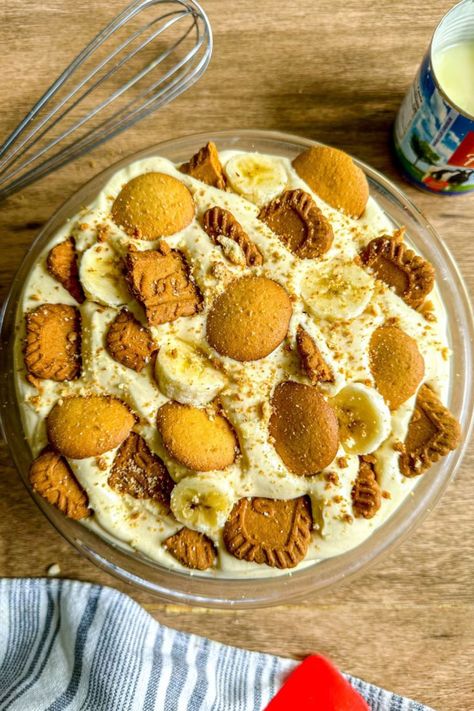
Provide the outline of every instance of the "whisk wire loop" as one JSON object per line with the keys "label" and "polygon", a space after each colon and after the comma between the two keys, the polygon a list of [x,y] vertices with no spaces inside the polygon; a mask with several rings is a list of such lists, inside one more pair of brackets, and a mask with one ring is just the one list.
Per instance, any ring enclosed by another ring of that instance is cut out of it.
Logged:
{"label": "whisk wire loop", "polygon": [[[97,146],[135,123],[151,112],[170,102],[195,82],[207,68],[212,52],[212,34],[208,18],[196,0],[135,0],[104,28],[77,56],[43,95],[0,147],[0,199],[4,198]],[[123,38],[80,77],[80,70],[120,31],[127,32]],[[131,31],[128,25],[139,18],[141,12],[158,9],[168,10],[150,19]],[[91,107],[86,104],[95,91],[106,88],[106,95]],[[161,72],[150,85],[143,87],[143,80],[161,68]],[[119,79],[122,69],[130,72],[118,86],[109,86],[112,80]],[[125,100],[123,104],[104,117],[110,107],[121,100]],[[93,119],[101,117],[99,121],[80,136],[80,130],[94,123]],[[143,60],[144,65],[131,70],[133,62]],[[164,48],[152,46],[158,41],[164,44]]]}

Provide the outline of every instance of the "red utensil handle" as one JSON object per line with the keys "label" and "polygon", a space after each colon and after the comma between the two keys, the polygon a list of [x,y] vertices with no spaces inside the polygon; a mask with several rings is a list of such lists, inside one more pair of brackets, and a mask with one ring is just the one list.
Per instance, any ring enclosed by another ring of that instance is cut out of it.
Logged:
{"label": "red utensil handle", "polygon": [[267,706],[265,711],[370,711],[368,704],[329,660],[319,655],[311,655],[304,660],[289,676],[280,690]]}

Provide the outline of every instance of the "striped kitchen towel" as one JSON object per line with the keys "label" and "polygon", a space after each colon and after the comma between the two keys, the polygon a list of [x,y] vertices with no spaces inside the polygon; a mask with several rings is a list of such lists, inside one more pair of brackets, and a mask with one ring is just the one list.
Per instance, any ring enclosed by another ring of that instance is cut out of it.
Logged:
{"label": "striped kitchen towel", "polygon": [[[239,649],[167,628],[154,620],[132,599],[110,588],[74,581],[54,579],[2,579],[0,584],[0,711],[211,711],[262,711],[281,686],[285,678],[297,663],[292,660]],[[373,711],[429,711],[428,707],[400,697],[355,678],[347,678],[367,700]]]}

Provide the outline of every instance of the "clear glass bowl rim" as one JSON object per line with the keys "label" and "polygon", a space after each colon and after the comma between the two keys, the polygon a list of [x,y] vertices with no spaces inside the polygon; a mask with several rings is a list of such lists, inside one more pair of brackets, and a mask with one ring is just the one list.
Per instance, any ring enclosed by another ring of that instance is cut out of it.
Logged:
{"label": "clear glass bowl rim", "polygon": [[85,184],[56,211],[41,230],[26,254],[14,278],[0,316],[0,417],[3,435],[25,486],[39,507],[62,536],[91,561],[113,575],[165,601],[219,608],[246,608],[279,604],[327,589],[364,571],[405,539],[432,509],[457,471],[468,443],[473,421],[474,397],[472,381],[474,322],[470,299],[464,281],[450,252],[424,216],[402,191],[380,173],[359,160],[353,159],[367,176],[373,194],[396,224],[408,223],[410,239],[421,253],[434,264],[438,275],[438,285],[448,313],[449,339],[453,350],[450,406],[462,425],[464,436],[460,447],[434,466],[415,488],[413,497],[408,497],[384,524],[360,545],[348,552],[294,572],[269,578],[211,578],[170,570],[103,539],[77,522],[66,518],[32,491],[28,479],[28,468],[31,457],[25,444],[13,380],[13,356],[14,326],[19,297],[26,275],[56,229],[99,191],[114,172],[133,161],[152,155],[163,155],[176,161],[187,159],[208,140],[216,141],[220,149],[229,148],[293,155],[318,142],[298,136],[280,132],[248,129],[216,131],[190,135],[156,144],[118,161]]}

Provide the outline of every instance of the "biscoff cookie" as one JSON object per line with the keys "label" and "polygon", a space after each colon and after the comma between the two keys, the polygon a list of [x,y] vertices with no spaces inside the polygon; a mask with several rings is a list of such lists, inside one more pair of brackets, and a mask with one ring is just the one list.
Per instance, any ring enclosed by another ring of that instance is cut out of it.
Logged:
{"label": "biscoff cookie", "polygon": [[135,422],[135,417],[124,403],[118,399],[111,396],[101,396],[97,395],[81,396],[72,395],[57,402],[47,416],[46,421],[48,440],[54,449],[66,457],[74,459],[81,459],[98,456],[118,446],[129,434]]}
{"label": "biscoff cookie", "polygon": [[425,370],[424,361],[418,349],[416,341],[399,328],[395,326],[385,325],[376,329],[371,337],[369,349],[370,366],[377,390],[381,393],[391,410],[396,410],[415,393],[423,378]]}
{"label": "biscoff cookie", "polygon": [[258,216],[280,239],[289,250],[298,257],[304,259],[317,259],[327,252],[333,243],[334,235],[330,222],[327,220],[310,195],[301,189],[286,191],[262,208]]}
{"label": "biscoff cookie", "polygon": [[163,547],[177,560],[184,566],[188,568],[200,570],[206,570],[213,566],[217,557],[217,553],[214,544],[210,538],[204,534],[188,528],[184,527],[175,534],[166,539],[163,543]]}
{"label": "biscoff cookie", "polygon": [[73,237],[69,238],[54,246],[49,252],[47,258],[47,270],[71,295],[78,303],[82,304],[85,299],[84,291],[80,282],[75,245],[75,241]]}
{"label": "biscoff cookie", "polygon": [[207,471],[224,469],[233,463],[236,457],[238,444],[233,429],[225,417],[219,414],[209,414],[206,410],[172,401],[168,401],[158,410],[157,419],[157,426],[166,449],[172,457],[194,471]]}
{"label": "biscoff cookie", "polygon": [[164,173],[150,172],[137,176],[124,185],[112,206],[112,220],[130,235],[144,239],[153,239],[172,235],[182,230],[190,224],[194,218],[195,206],[191,193],[183,183],[175,178]]}
{"label": "biscoff cookie", "polygon": [[74,379],[80,376],[81,370],[81,320],[79,311],[76,307],[63,304],[44,304],[25,314],[26,334],[24,345],[24,361],[29,375],[41,379],[48,379],[60,382]]}
{"label": "biscoff cookie", "polygon": [[60,454],[49,449],[45,449],[32,463],[29,472],[29,479],[33,489],[46,500],[71,519],[79,520],[90,516],[92,512],[89,508],[87,494],[76,479],[67,462]]}
{"label": "biscoff cookie", "polygon": [[179,168],[182,172],[192,177],[218,189],[225,190],[226,186],[226,178],[221,164],[216,146],[213,142],[209,142],[204,146],[186,163]]}
{"label": "biscoff cookie", "polygon": [[157,349],[149,330],[141,325],[131,312],[124,308],[119,313],[110,325],[106,335],[106,347],[108,352],[113,359],[125,366],[139,372],[147,365],[153,354]]}
{"label": "biscoff cookie", "polygon": [[360,217],[364,211],[369,197],[369,189],[367,180],[362,170],[356,165],[348,154],[338,149],[328,146],[312,146],[300,154],[293,160],[292,165],[298,174],[321,199],[334,208],[339,209],[356,218]]}
{"label": "biscoff cookie", "polygon": [[231,282],[212,304],[207,316],[206,333],[209,344],[220,354],[242,362],[257,360],[265,357],[277,348],[286,336],[292,312],[291,301],[285,289],[274,281],[266,277],[254,276],[246,276]]}
{"label": "biscoff cookie", "polygon": [[202,220],[202,225],[207,234],[216,244],[220,244],[223,248],[224,254],[232,261],[232,251],[225,249],[226,245],[224,240],[229,240],[237,245],[243,254],[247,267],[260,266],[263,262],[263,257],[258,247],[254,244],[240,224],[229,210],[218,207],[214,207],[207,210],[204,214]]}
{"label": "biscoff cookie", "polygon": [[163,240],[156,250],[140,251],[130,248],[125,259],[126,278],[133,296],[144,306],[149,326],[155,326],[164,323],[173,321],[183,316],[193,316],[201,309],[202,297],[196,284],[192,281],[187,263],[183,254],[178,250],[170,248]]}
{"label": "biscoff cookie", "polygon": [[442,404],[437,396],[429,386],[424,384],[418,392],[415,408],[410,423],[399,462],[401,472],[408,477],[416,476],[429,469],[431,465],[457,447],[461,440],[461,430],[460,425],[448,409]]}
{"label": "biscoff cookie", "polygon": [[355,516],[369,519],[375,516],[381,505],[381,490],[377,480],[373,464],[360,457],[358,473],[355,482],[351,491],[352,506]]}
{"label": "biscoff cookie", "polygon": [[370,241],[360,255],[362,262],[375,274],[377,278],[384,282],[394,289],[395,293],[411,307],[416,309],[420,307],[434,286],[435,272],[432,265],[413,252],[401,241],[387,236],[383,236]]}
{"label": "biscoff cookie", "polygon": [[269,433],[276,450],[286,467],[294,474],[305,476],[314,475],[330,464],[336,456],[339,443],[338,423],[336,413],[316,387],[290,381],[285,381],[276,387],[271,400],[272,412],[269,423]]}
{"label": "biscoff cookie", "polygon": [[288,500],[280,500],[265,498],[243,498],[236,503],[224,527],[223,536],[226,549],[236,558],[283,569],[295,567],[305,557],[311,538],[312,521],[311,506],[308,498],[305,496]]}
{"label": "biscoff cookie", "polygon": [[153,499],[169,509],[171,492],[174,486],[174,482],[164,464],[157,454],[153,453],[143,438],[135,432],[130,432],[127,439],[123,441],[118,450],[107,482],[110,487],[121,494],[127,494],[135,499]]}
{"label": "biscoff cookie", "polygon": [[296,335],[296,345],[303,372],[307,375],[313,385],[319,382],[334,382],[334,377],[330,367],[326,363],[317,345],[314,340],[303,327],[298,325]]}

